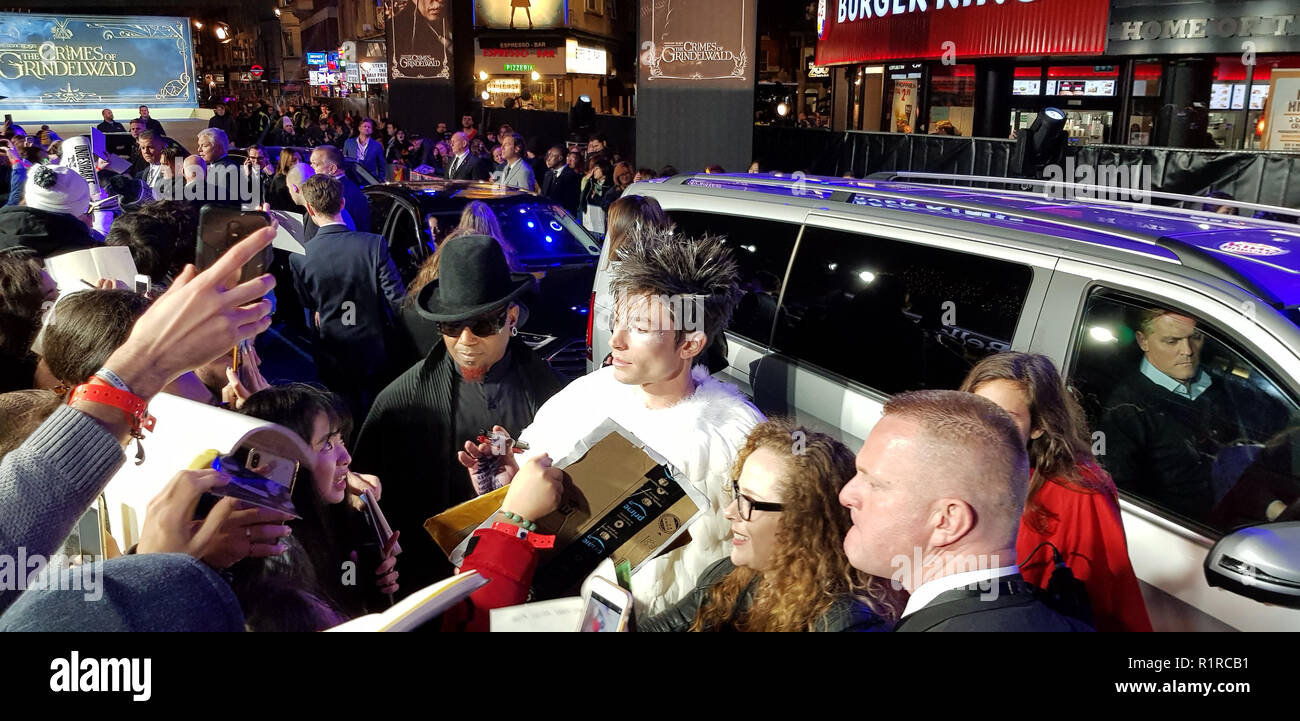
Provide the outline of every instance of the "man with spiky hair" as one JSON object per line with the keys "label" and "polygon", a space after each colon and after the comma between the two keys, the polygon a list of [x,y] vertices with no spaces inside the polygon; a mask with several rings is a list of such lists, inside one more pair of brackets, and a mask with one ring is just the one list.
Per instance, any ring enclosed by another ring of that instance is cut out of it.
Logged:
{"label": "man with spiky hair", "polygon": [[[545,403],[519,438],[530,446],[521,461],[546,452],[554,460],[568,455],[577,442],[609,418],[628,430],[678,468],[683,478],[708,498],[710,505],[691,529],[691,542],[648,563],[633,579],[632,588],[640,614],[661,612],[688,594],[702,570],[726,554],[731,525],[721,514],[729,501],[724,492],[734,461],[750,430],[765,418],[735,387],[711,377],[705,365],[705,347],[726,329],[739,296],[737,263],[719,237],[690,239],[647,227],[631,233],[619,251],[612,286],[616,297],[612,340],[613,364],[576,380]],[[490,447],[467,444],[460,462],[471,469]]]}

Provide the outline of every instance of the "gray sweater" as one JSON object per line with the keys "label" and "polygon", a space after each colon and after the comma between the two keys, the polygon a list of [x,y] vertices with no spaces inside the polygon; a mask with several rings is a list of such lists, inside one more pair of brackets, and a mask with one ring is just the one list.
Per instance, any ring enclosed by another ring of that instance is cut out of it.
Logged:
{"label": "gray sweater", "polygon": [[[98,421],[68,406],[58,408],[29,438],[0,461],[0,553],[10,556],[15,565],[21,547],[29,560],[35,555],[47,557],[58,549],[76,523],[124,462],[125,455],[119,443]],[[0,613],[13,603],[21,592],[16,588],[0,588]],[[16,577],[32,569],[15,569]]]}

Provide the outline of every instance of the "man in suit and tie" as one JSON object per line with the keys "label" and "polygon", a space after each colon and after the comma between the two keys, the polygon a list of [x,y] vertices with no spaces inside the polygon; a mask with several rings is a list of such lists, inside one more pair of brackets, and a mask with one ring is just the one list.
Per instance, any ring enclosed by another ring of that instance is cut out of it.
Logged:
{"label": "man in suit and tie", "polygon": [[345,204],[339,180],[318,173],[302,183],[300,190],[308,215],[320,229],[306,245],[306,255],[292,254],[290,264],[298,297],[312,319],[317,336],[312,345],[321,382],[348,400],[354,418],[364,418],[376,394],[390,379],[387,346],[399,305],[407,292],[391,258],[386,239],[380,235],[349,230],[342,216]]}
{"label": "man in suit and tie", "polygon": [[465,132],[457,132],[452,135],[450,142],[453,155],[445,177],[452,180],[462,180],[485,181],[489,180],[490,172],[484,160],[468,152],[469,140]]}
{"label": "man in suit and tie", "polygon": [[501,152],[505,167],[498,171],[496,182],[507,187],[513,187],[529,192],[537,192],[537,185],[533,171],[523,157],[525,151],[523,138],[517,133],[510,132],[501,139]]}
{"label": "man in suit and tie", "polygon": [[566,164],[564,149],[560,146],[551,147],[546,156],[546,170],[541,182],[541,193],[545,197],[565,208],[570,214],[576,216],[579,197],[580,176]]}
{"label": "man in suit and tie", "polygon": [[347,212],[355,223],[354,229],[364,232],[372,232],[371,219],[368,201],[362,189],[349,179],[345,174],[343,156],[335,146],[324,145],[313,149],[309,157],[312,168],[316,173],[335,178],[341,183]]}
{"label": "man in suit and tie", "polygon": [[162,161],[162,153],[166,146],[162,136],[150,130],[146,130],[139,133],[136,143],[139,150],[143,165],[131,173],[135,178],[143,182],[151,188],[156,188],[163,178]]}
{"label": "man in suit and tie", "polygon": [[1017,564],[1016,540],[1029,482],[1029,460],[1014,420],[996,404],[973,394],[938,389],[903,393],[891,398],[856,458],[857,474],[841,489],[840,502],[849,509],[853,524],[843,543],[850,564],[911,593],[896,631],[1088,631],[1088,625],[1046,607],[1022,577]]}
{"label": "man in suit and tie", "polygon": [[377,182],[385,182],[387,178],[387,166],[384,150],[380,142],[372,138],[374,131],[374,120],[365,117],[359,124],[357,137],[344,140],[343,155],[353,160],[373,176]]}

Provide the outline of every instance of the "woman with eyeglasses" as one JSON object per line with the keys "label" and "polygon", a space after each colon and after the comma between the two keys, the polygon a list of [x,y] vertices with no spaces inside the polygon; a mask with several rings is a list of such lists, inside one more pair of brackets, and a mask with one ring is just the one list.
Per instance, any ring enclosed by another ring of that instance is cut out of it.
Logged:
{"label": "woman with eyeglasses", "polygon": [[851,567],[841,546],[851,524],[848,512],[838,501],[839,491],[855,473],[855,455],[840,442],[782,419],[771,419],[755,427],[737,457],[731,489],[732,500],[723,513],[732,525],[733,549],[730,556],[716,562],[702,573],[695,589],[672,609],[638,623],[640,631],[886,631],[895,612],[895,601],[882,580],[860,574]]}

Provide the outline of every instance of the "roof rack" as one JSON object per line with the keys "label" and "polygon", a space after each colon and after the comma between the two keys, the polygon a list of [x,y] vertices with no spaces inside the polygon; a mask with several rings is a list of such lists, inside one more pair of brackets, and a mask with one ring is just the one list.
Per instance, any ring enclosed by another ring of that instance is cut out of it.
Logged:
{"label": "roof rack", "polygon": [[[967,200],[920,198],[909,194],[873,188],[853,189],[827,184],[848,195],[842,202],[850,202],[853,195],[865,195],[988,213],[998,213],[1006,216],[1038,221],[1047,224],[1076,229],[1082,229],[1163,249],[1172,253],[1181,265],[1226,279],[1275,307],[1281,307],[1281,302],[1276,295],[1261,286],[1221,259],[1201,248],[1175,238],[1120,229],[1112,226],[1035,211],[1011,208]],[[787,187],[800,179],[757,175],[745,179],[749,184]],[[683,174],[678,185],[693,177],[705,177],[709,174]],[[980,176],[953,176],[959,178],[977,178]]]}
{"label": "roof rack", "polygon": [[[1084,189],[1106,193],[1133,189],[1122,186],[1108,186],[1036,179],[1029,179],[988,176],[978,176],[903,171],[899,172],[882,172],[873,174],[867,177],[874,180],[893,180],[906,179],[967,181],[1026,186],[1049,186],[1053,188]],[[1209,204],[1281,214],[1300,218],[1300,210],[1236,200],[1156,191],[1134,191],[1149,197],[1200,204]],[[1090,202],[1129,206],[1148,207],[1139,201],[1125,201],[1106,198],[1078,198]],[[1183,208],[1191,212],[1214,214],[1207,211]]]}

